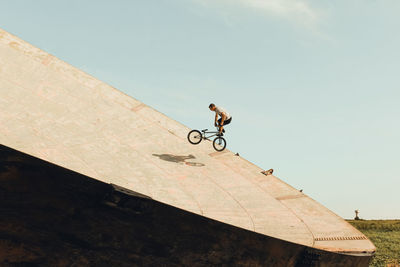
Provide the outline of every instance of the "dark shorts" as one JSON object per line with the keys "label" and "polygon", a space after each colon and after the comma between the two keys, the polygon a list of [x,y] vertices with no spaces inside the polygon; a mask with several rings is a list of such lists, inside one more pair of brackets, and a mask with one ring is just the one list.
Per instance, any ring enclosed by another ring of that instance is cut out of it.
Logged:
{"label": "dark shorts", "polygon": [[[228,118],[230,119],[224,121],[224,125],[223,126],[227,125],[231,123],[232,117]],[[222,118],[221,117],[218,121],[218,125],[222,124],[221,123]]]}

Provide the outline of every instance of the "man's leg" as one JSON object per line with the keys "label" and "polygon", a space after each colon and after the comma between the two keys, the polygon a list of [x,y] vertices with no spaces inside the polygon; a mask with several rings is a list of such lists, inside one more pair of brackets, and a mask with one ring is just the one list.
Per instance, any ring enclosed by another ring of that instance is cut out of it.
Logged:
{"label": "man's leg", "polygon": [[[218,121],[218,125],[220,126],[220,132],[222,127],[222,132],[226,132],[225,131],[221,125],[222,118],[221,117]],[[229,119],[224,121],[224,126],[230,124],[232,119],[232,117],[230,118]]]}
{"label": "man's leg", "polygon": [[229,119],[224,121],[224,125],[227,125],[231,123],[232,117],[230,118]]}
{"label": "man's leg", "polygon": [[[224,133],[225,131],[222,124],[222,118],[221,118],[218,120],[219,130],[220,133]],[[224,123],[224,125],[226,125],[226,121],[227,120],[223,121]]]}
{"label": "man's leg", "polygon": [[221,126],[222,122],[222,118],[221,117],[218,121],[219,132],[222,133],[224,130],[222,124]]}

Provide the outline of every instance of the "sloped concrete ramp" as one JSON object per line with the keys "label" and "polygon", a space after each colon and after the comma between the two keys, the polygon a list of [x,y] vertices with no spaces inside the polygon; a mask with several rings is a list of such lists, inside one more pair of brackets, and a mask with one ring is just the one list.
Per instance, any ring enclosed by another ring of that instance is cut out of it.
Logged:
{"label": "sloped concrete ramp", "polygon": [[307,247],[334,253],[337,257],[346,254],[369,259],[376,249],[364,235],[326,208],[273,175],[261,174],[262,169],[229,151],[216,152],[208,141],[195,146],[187,143],[186,136],[190,129],[146,105],[8,33],[0,29],[0,143],[6,147],[32,156],[107,184],[113,184],[145,196],[155,201],[219,222],[257,234]]}

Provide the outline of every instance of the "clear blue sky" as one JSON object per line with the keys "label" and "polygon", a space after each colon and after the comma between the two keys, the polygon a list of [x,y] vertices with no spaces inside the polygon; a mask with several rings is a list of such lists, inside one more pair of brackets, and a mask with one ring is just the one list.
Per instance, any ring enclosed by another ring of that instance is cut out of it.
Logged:
{"label": "clear blue sky", "polygon": [[0,0],[0,27],[104,81],[192,128],[207,128],[212,126],[213,115],[207,108],[210,101],[223,106],[233,115],[232,123],[227,129],[228,148],[265,169],[274,168],[277,176],[345,218],[354,218],[354,210],[359,209],[361,218],[400,218],[400,122],[400,1],[345,0],[341,1],[275,0],[136,0],[94,1]]}

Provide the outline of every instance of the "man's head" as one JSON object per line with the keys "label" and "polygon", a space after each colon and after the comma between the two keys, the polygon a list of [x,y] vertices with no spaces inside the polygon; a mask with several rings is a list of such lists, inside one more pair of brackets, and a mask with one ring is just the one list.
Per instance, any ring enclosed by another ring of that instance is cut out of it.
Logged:
{"label": "man's head", "polygon": [[211,103],[209,106],[209,109],[212,111],[214,111],[216,107],[215,104]]}

